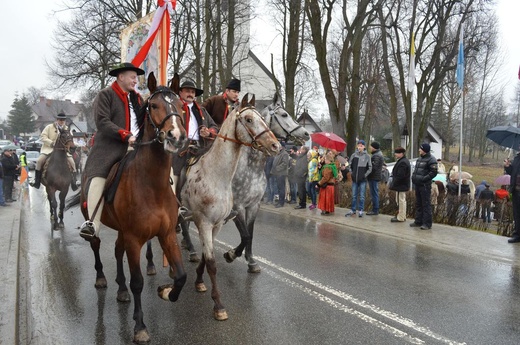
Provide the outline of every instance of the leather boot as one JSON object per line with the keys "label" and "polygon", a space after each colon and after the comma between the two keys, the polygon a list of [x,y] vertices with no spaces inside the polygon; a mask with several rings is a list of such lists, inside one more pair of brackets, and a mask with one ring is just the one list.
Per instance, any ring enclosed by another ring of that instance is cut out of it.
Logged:
{"label": "leather boot", "polygon": [[35,177],[34,181],[30,183],[31,186],[37,189],[41,188],[40,187],[41,182],[42,172],[38,170],[35,170]]}
{"label": "leather boot", "polygon": [[77,180],[76,176],[76,172],[72,172],[71,174],[72,176],[71,183],[71,187],[73,191],[76,191],[78,188]]}

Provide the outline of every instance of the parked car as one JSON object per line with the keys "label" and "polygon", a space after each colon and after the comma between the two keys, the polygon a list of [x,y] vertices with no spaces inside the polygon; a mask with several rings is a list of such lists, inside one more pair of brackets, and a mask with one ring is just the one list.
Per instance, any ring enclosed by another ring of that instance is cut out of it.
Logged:
{"label": "parked car", "polygon": [[34,170],[36,166],[36,163],[40,155],[40,152],[36,151],[26,151],[27,164],[29,168],[29,170]]}
{"label": "parked car", "polygon": [[5,146],[10,146],[15,144],[12,141],[8,140],[0,140],[0,149],[2,149],[2,152]]}

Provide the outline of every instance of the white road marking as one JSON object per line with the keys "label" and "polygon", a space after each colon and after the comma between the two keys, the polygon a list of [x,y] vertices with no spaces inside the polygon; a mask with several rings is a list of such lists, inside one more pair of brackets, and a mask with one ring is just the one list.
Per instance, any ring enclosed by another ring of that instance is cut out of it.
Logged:
{"label": "white road marking", "polygon": [[[403,317],[395,313],[384,310],[376,306],[360,300],[346,293],[320,283],[304,276],[296,272],[282,267],[264,258],[255,255],[255,260],[269,267],[273,270],[263,268],[263,272],[267,273],[274,278],[294,288],[301,290],[314,298],[346,313],[350,314],[387,332],[412,344],[424,344],[425,341],[414,337],[407,333],[348,306],[326,296],[321,292],[325,292],[350,303],[368,310],[392,321],[400,324],[426,336],[446,344],[455,345],[465,345],[466,343],[455,341],[438,334],[425,327],[417,325],[414,321]],[[215,238],[215,242],[221,246],[227,248],[224,252],[235,247]],[[294,280],[302,281],[313,288],[306,287]],[[287,275],[295,280],[281,276],[275,270]],[[191,230],[197,231],[196,228]]]}

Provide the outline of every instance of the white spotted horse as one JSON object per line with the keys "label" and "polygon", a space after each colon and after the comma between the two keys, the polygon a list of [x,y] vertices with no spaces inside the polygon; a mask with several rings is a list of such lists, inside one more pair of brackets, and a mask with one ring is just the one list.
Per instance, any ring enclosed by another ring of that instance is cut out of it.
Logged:
{"label": "white spotted horse", "polygon": [[[245,248],[245,258],[248,264],[248,272],[253,273],[260,273],[260,268],[254,259],[252,252],[252,246],[254,225],[263,195],[264,195],[267,183],[264,169],[267,156],[263,153],[248,147],[242,147],[239,157],[238,167],[233,179],[232,185],[233,189],[233,208],[239,214],[233,219],[240,234],[241,242],[236,248],[230,250],[223,255],[228,263],[233,262],[235,258],[240,257]],[[287,112],[282,106],[279,95],[275,94],[273,98],[272,103],[262,110],[261,114],[269,128],[277,138],[292,139],[300,144],[304,143],[310,139],[308,131],[297,123]]]}
{"label": "white spotted horse", "polygon": [[239,163],[239,156],[243,147],[253,148],[274,155],[280,150],[280,144],[255,108],[254,96],[249,101],[246,93],[237,109],[233,110],[224,122],[217,137],[208,152],[201,156],[199,160],[188,170],[186,182],[182,188],[181,197],[185,206],[193,212],[193,221],[197,227],[202,248],[202,255],[196,270],[197,275],[195,283],[197,291],[202,292],[207,290],[203,280],[203,273],[206,268],[212,284],[211,296],[214,302],[213,312],[215,320],[226,320],[228,316],[220,298],[220,293],[217,285],[216,274],[217,270],[213,247],[213,242],[233,206],[233,192],[231,187],[233,179]]}

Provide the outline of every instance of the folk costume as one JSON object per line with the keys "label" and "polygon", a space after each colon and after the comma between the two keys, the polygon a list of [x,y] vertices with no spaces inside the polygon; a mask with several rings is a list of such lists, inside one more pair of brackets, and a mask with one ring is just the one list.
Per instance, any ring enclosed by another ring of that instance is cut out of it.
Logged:
{"label": "folk costume", "polygon": [[[93,102],[93,112],[97,129],[94,142],[87,159],[84,172],[87,179],[87,206],[89,219],[81,226],[80,236],[89,241],[93,236],[97,236],[99,232],[100,220],[104,204],[103,195],[106,179],[113,165],[122,159],[129,149],[128,143],[130,138],[137,135],[139,130],[136,126],[135,117],[144,101],[139,94],[134,90],[127,92],[122,89],[116,80],[108,87],[100,91]],[[127,71],[133,71],[142,76],[145,72],[129,63],[122,63],[108,73],[112,76],[118,77],[120,73]]]}
{"label": "folk costume", "polygon": [[[35,188],[39,189],[41,184],[42,170],[49,155],[53,152],[55,143],[59,136],[59,129],[68,131],[70,129],[65,125],[61,126],[57,121],[46,126],[40,135],[40,139],[42,142],[42,146],[40,152],[41,153],[37,161],[35,169],[35,180],[30,185]],[[72,175],[71,186],[74,191],[78,189],[76,178],[76,170],[75,163],[71,155],[67,151],[67,159]],[[67,118],[65,114],[61,113],[56,116],[56,120],[64,120]]]}
{"label": "folk costume", "polygon": [[338,175],[338,170],[335,163],[333,162],[323,165],[319,173],[320,179],[316,186],[320,189],[318,199],[318,209],[322,210],[321,214],[324,215],[329,214],[334,212],[334,186],[336,182]]}
{"label": "folk costume", "polygon": [[[234,102],[228,99],[227,95],[225,92],[222,94],[213,96],[204,101],[202,105],[204,109],[205,108],[219,128],[220,128],[227,117],[234,109],[238,107],[239,103],[238,99]],[[230,89],[240,91],[240,80],[236,79],[232,79],[227,85],[226,89]]]}

